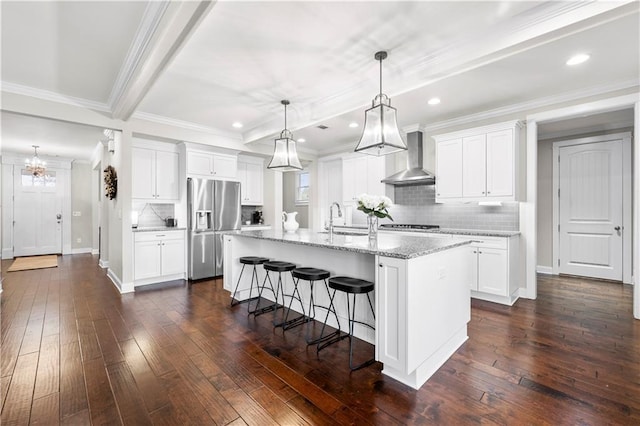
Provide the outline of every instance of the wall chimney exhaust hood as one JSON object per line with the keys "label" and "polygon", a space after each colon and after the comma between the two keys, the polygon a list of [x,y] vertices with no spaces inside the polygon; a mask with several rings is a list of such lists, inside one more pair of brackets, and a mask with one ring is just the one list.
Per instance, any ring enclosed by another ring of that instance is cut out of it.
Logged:
{"label": "wall chimney exhaust hood", "polygon": [[421,131],[414,131],[407,133],[407,169],[383,179],[382,183],[398,186],[423,185],[435,185],[435,175],[423,169],[423,135]]}

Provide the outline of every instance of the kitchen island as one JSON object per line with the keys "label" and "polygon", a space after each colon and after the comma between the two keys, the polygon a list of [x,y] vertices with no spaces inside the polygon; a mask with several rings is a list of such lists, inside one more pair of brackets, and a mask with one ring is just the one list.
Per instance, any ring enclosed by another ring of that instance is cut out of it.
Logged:
{"label": "kitchen island", "polygon": [[[383,373],[417,389],[467,340],[467,324],[470,319],[470,269],[464,260],[468,241],[453,241],[434,238],[406,236],[381,233],[373,242],[365,235],[332,235],[301,229],[293,233],[272,230],[266,231],[237,231],[227,233],[224,238],[224,287],[232,292],[239,278],[241,266],[237,260],[243,256],[263,256],[276,260],[287,261],[302,266],[326,269],[333,275],[346,275],[375,282],[375,320],[370,316],[366,298],[359,298],[357,306],[357,320],[375,324],[375,332],[356,326],[354,335],[375,345],[376,360],[383,364]],[[347,331],[346,296],[338,291],[335,302],[342,331]],[[245,270],[237,298],[241,300],[248,298],[251,273]],[[322,286],[317,286],[315,296],[318,304],[328,306],[328,298]],[[290,274],[283,274],[286,293],[291,293],[292,285]],[[309,299],[309,286],[301,284],[299,288],[306,303]],[[264,279],[264,272],[259,268],[260,282]],[[265,291],[266,298],[272,296]]]}

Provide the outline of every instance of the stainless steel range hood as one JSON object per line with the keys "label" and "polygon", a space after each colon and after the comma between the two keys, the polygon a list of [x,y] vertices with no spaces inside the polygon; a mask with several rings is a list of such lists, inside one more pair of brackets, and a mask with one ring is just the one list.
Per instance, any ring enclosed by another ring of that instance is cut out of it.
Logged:
{"label": "stainless steel range hood", "polygon": [[420,185],[435,185],[435,175],[423,169],[423,137],[422,132],[418,131],[407,133],[407,145],[408,149],[407,156],[407,169],[383,179],[381,182],[388,184],[399,186]]}

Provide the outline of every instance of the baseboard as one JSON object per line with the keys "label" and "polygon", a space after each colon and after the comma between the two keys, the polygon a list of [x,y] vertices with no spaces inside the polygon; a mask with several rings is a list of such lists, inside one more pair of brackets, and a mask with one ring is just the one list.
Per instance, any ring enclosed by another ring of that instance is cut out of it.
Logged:
{"label": "baseboard", "polygon": [[107,275],[116,288],[121,294],[133,292],[134,288],[132,283],[126,284],[121,282],[119,278],[115,275],[111,269],[107,270]]}
{"label": "baseboard", "polygon": [[99,249],[92,249],[91,252],[92,255],[98,255],[99,253]]}
{"label": "baseboard", "polygon": [[79,254],[92,253],[92,249],[90,248],[76,248],[71,250],[71,254]]}
{"label": "baseboard", "polygon": [[13,249],[11,248],[7,249],[3,249],[2,252],[2,258],[3,260],[12,259],[14,258],[13,253]]}
{"label": "baseboard", "polygon": [[553,271],[552,267],[537,265],[536,268],[536,272],[540,274],[553,275]]}
{"label": "baseboard", "polygon": [[106,261],[102,259],[100,259],[98,264],[99,266],[100,267],[104,269],[109,267],[109,261]]}

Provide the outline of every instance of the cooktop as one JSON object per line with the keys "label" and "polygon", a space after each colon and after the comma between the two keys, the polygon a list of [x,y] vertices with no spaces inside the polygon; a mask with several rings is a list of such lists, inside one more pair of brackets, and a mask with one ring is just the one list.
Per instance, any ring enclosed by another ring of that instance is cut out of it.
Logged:
{"label": "cooktop", "polygon": [[440,225],[434,225],[412,224],[402,224],[390,223],[380,224],[379,228],[403,229],[416,229],[421,230],[434,229],[438,229]]}

